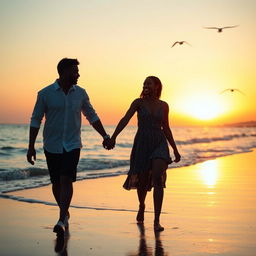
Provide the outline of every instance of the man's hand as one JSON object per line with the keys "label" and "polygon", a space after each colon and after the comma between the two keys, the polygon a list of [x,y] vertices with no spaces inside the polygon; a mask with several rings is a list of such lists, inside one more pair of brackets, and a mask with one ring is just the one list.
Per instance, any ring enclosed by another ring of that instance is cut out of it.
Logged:
{"label": "man's hand", "polygon": [[102,143],[104,148],[108,150],[113,149],[115,146],[115,141],[113,139],[107,138],[108,139],[104,139],[103,143]]}
{"label": "man's hand", "polygon": [[34,165],[35,162],[33,161],[36,161],[36,152],[34,148],[28,148],[27,155],[27,160],[30,164]]}

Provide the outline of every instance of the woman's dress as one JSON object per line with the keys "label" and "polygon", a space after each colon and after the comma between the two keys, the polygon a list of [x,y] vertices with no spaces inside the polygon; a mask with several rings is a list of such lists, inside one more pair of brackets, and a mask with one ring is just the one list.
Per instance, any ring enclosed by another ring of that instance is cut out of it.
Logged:
{"label": "woman's dress", "polygon": [[[152,178],[152,170],[151,172],[152,159],[161,159],[165,160],[167,164],[173,163],[172,162],[169,152],[167,140],[162,129],[162,125],[164,116],[163,106],[163,102],[161,101],[160,107],[154,114],[150,113],[146,106],[141,102],[140,106],[137,112],[138,124],[138,129],[134,139],[134,142],[130,157],[130,167],[127,178],[123,186],[126,190],[135,189],[143,182],[149,192],[154,186]],[[166,170],[162,175],[161,183],[162,187],[165,187],[166,175]]]}

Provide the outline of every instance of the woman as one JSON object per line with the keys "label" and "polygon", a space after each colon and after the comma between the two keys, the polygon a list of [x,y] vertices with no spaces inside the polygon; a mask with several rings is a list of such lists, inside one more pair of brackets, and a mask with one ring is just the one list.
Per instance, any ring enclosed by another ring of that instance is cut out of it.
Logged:
{"label": "woman", "polygon": [[163,189],[165,186],[167,165],[172,163],[169,153],[167,141],[169,142],[173,150],[175,157],[175,162],[180,162],[180,155],[176,147],[169,125],[168,117],[169,107],[167,103],[160,100],[162,85],[158,77],[150,76],[145,79],[143,86],[143,90],[139,98],[135,99],[125,115],[118,124],[111,138],[110,143],[111,147],[114,147],[118,135],[126,126],[136,111],[138,115],[138,130],[135,137],[130,159],[130,169],[128,173],[128,176],[123,186],[126,190],[137,189],[139,204],[139,210],[136,218],[138,223],[143,223],[144,219],[145,204],[145,200],[147,193],[153,186],[154,209],[155,214],[154,223],[154,231],[163,231],[164,229],[160,224],[160,219],[163,197]]}

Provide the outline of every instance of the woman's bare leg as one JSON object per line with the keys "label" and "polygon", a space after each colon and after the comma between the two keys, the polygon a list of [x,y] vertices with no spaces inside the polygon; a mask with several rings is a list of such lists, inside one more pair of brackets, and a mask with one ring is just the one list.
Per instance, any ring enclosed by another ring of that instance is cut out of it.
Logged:
{"label": "woman's bare leg", "polygon": [[139,210],[136,219],[138,223],[143,223],[144,219],[145,202],[146,197],[147,193],[147,191],[145,179],[142,178],[144,177],[140,177],[140,184],[138,188],[137,187],[137,192],[139,203]]}
{"label": "woman's bare leg", "polygon": [[168,166],[166,162],[164,160],[160,159],[154,159],[152,162],[152,176],[154,187],[153,197],[154,201],[154,207],[155,217],[154,221],[155,229],[160,229],[157,231],[161,231],[164,230],[160,228],[160,217],[162,206],[163,198],[164,194],[164,190],[162,184],[162,177]]}

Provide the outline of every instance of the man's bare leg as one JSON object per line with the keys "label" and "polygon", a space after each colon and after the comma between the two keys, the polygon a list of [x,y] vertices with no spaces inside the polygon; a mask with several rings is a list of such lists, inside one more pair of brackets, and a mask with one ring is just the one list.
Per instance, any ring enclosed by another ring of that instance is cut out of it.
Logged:
{"label": "man's bare leg", "polygon": [[72,178],[71,178],[67,176],[61,176],[60,179],[60,198],[59,202],[60,210],[60,216],[59,218],[63,223],[65,219],[65,217],[69,215],[68,210],[72,199],[73,193],[73,185]]}

